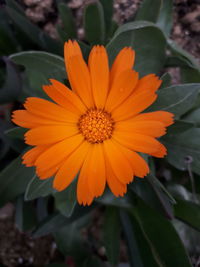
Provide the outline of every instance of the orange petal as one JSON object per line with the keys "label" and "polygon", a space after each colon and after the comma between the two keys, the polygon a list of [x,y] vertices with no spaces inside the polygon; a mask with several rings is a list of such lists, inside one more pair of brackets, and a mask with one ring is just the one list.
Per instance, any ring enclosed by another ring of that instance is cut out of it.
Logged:
{"label": "orange petal", "polygon": [[104,140],[103,146],[104,148],[105,158],[108,163],[111,167],[114,173],[118,179],[121,183],[126,184],[132,181],[133,179],[133,172],[130,164],[124,155],[116,144],[110,139],[105,141]]}
{"label": "orange petal", "polygon": [[90,150],[86,157],[80,172],[80,174],[78,178],[77,189],[77,199],[79,204],[88,205],[90,205],[92,202],[94,198],[94,195],[92,195],[89,188],[88,179],[88,175],[90,171],[90,166],[91,154],[92,150]]}
{"label": "orange petal", "polygon": [[28,112],[29,112],[34,115],[51,120],[62,122],[68,122],[77,123],[79,117],[78,115],[68,111],[60,106],[49,101],[35,97],[28,97],[24,105]]}
{"label": "orange petal", "polygon": [[[16,110],[18,111],[14,111],[12,115],[12,121],[16,124],[22,127],[27,128],[34,128],[39,126],[48,125],[67,125],[70,123],[60,121],[51,120],[37,116],[34,115],[25,110]],[[72,125],[76,125],[71,123],[69,124]]]}
{"label": "orange petal", "polygon": [[135,93],[141,92],[145,91],[156,92],[160,86],[162,82],[163,81],[158,79],[160,78],[158,77],[154,74],[149,74],[140,79],[135,89]]}
{"label": "orange petal", "polygon": [[32,128],[38,126],[38,124],[31,120],[29,116],[30,113],[26,112],[28,111],[22,110],[17,110],[13,112],[12,116],[12,120],[15,124],[24,128]]}
{"label": "orange petal", "polygon": [[55,175],[61,166],[62,166],[63,162],[47,170],[40,170],[36,169],[36,173],[39,178],[39,179],[44,180],[50,178]]}
{"label": "orange petal", "polygon": [[166,133],[166,129],[165,125],[161,122],[157,121],[140,121],[128,120],[126,121],[121,121],[115,124],[115,131],[124,132],[136,133],[140,134],[147,135],[154,137],[159,137],[165,134]]}
{"label": "orange petal", "polygon": [[143,113],[136,116],[131,120],[134,121],[158,121],[162,122],[165,126],[168,126],[174,123],[174,118],[173,120],[174,114],[170,113],[171,112],[161,111],[154,111],[156,112]]}
{"label": "orange petal", "polygon": [[27,151],[22,157],[23,161],[21,162],[24,164],[28,167],[34,166],[34,164],[36,160],[43,152],[49,148],[49,146],[39,146],[35,147]]}
{"label": "orange petal", "polygon": [[149,169],[148,165],[144,159],[137,153],[128,149],[125,147],[118,144],[122,152],[125,156],[131,165],[133,170],[134,175],[139,177],[142,178],[148,174],[150,170]]}
{"label": "orange petal", "polygon": [[151,155],[158,158],[162,158],[167,155],[167,150],[165,146],[159,142],[157,143],[159,143],[159,147],[157,151],[153,153],[149,154]]}
{"label": "orange petal", "polygon": [[88,68],[84,60],[79,46],[77,42],[76,41],[69,41],[65,43],[64,49],[65,63],[68,76],[72,90],[77,93],[77,94],[82,100],[88,108],[94,106],[93,102],[91,86],[90,76]]}
{"label": "orange petal", "polygon": [[59,164],[64,160],[82,143],[84,139],[82,135],[80,134],[81,135],[76,135],[62,141],[53,145],[43,153],[39,156],[35,163],[36,167],[37,167],[38,171],[44,171],[49,169]]}
{"label": "orange petal", "polygon": [[53,182],[53,186],[56,190],[61,191],[68,187],[71,182],[72,182],[79,171],[88,152],[91,145],[87,142],[83,142],[66,160],[62,166],[57,173]]}
{"label": "orange petal", "polygon": [[119,107],[112,111],[112,116],[115,121],[125,120],[130,118],[141,112],[151,105],[156,99],[157,97],[157,95],[150,92],[140,92],[142,93],[134,94],[134,93],[122,103]]}
{"label": "orange petal", "polygon": [[106,104],[105,109],[110,112],[115,108],[121,104],[131,93],[135,87],[137,83],[138,79],[138,73],[130,69],[127,70],[119,74],[116,78],[112,84],[111,90],[110,90]]}
{"label": "orange petal", "polygon": [[87,180],[91,194],[96,197],[101,196],[103,193],[105,188],[106,182],[105,163],[103,151],[102,144],[96,144],[92,145],[90,160],[89,165],[90,166],[89,168]]}
{"label": "orange petal", "polygon": [[150,154],[156,152],[159,148],[159,143],[155,138],[145,135],[138,134],[134,133],[124,132],[119,132],[115,131],[113,135],[113,138],[121,144],[130,149],[135,151]]}
{"label": "orange petal", "polygon": [[111,69],[110,78],[110,82],[111,86],[114,80],[120,73],[126,71],[124,70],[132,69],[134,62],[135,58],[135,54],[134,49],[133,51],[131,47],[124,47],[119,53],[115,59]]}
{"label": "orange petal", "polygon": [[89,66],[91,78],[92,88],[93,95],[95,104],[97,108],[104,108],[104,107],[108,92],[109,80],[109,69],[108,58],[106,50],[103,46],[94,46],[91,51],[90,55],[89,56]]}
{"label": "orange petal", "polygon": [[83,114],[86,110],[86,108],[82,102],[76,94],[74,93],[67,87],[63,84],[58,81],[54,80],[50,80],[52,84],[53,85],[47,85],[43,86],[43,89],[50,98],[52,99],[58,104],[63,107],[67,110],[73,113],[77,113],[79,116],[82,112]]}
{"label": "orange petal", "polygon": [[109,187],[111,191],[116,197],[121,196],[123,196],[127,191],[127,185],[120,182],[114,173],[109,163],[106,160],[106,172],[107,182]]}
{"label": "orange petal", "polygon": [[26,143],[30,145],[42,145],[54,143],[58,142],[65,139],[78,133],[78,128],[74,125],[55,125],[51,126],[42,126],[29,130],[25,135],[25,143]]}

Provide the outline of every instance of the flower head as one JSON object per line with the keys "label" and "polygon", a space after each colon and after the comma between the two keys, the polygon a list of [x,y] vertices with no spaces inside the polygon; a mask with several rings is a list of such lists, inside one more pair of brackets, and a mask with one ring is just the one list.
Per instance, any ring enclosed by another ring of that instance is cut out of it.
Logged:
{"label": "flower head", "polygon": [[43,90],[55,103],[35,97],[28,97],[24,105],[25,109],[13,112],[13,121],[19,126],[30,129],[25,133],[25,142],[34,147],[23,155],[23,163],[27,166],[36,166],[36,172],[40,179],[46,179],[55,175],[53,187],[59,191],[64,190],[75,178],[79,172],[77,187],[77,199],[80,204],[91,204],[94,198],[102,195],[107,184],[115,196],[123,196],[127,190],[127,184],[133,181],[135,175],[142,178],[149,173],[149,168],[146,162],[137,152],[141,152],[157,157],[164,157],[167,149],[156,139],[166,133],[166,127],[173,123],[173,114],[163,111],[158,111],[146,113],[141,113],[155,101],[157,97],[156,91],[162,82],[152,73],[140,79],[138,73],[132,69],[135,55],[133,50],[127,47],[121,50],[110,69],[109,68],[107,52],[103,46],[94,46],[89,56],[88,65],[84,61],[79,45],[76,41],[68,41],[64,47],[66,69],[71,89],[58,81],[52,79],[50,85],[43,86]]}

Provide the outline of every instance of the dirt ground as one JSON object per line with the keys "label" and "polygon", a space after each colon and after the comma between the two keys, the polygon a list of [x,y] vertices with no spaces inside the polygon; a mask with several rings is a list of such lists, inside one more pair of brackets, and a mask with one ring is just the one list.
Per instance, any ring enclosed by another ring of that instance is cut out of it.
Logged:
{"label": "dirt ground", "polygon": [[[32,240],[27,234],[20,232],[14,224],[13,213],[14,215],[14,209],[12,204],[8,204],[2,209],[0,209],[0,262],[5,266],[11,267],[22,266],[45,266],[46,264],[62,257],[57,250],[55,243],[51,237],[46,237]],[[174,26],[170,37],[177,42],[181,46],[197,58],[200,58],[200,4],[199,0],[174,0]],[[53,0],[17,0],[24,6],[27,15],[31,20],[42,28],[54,38],[57,37],[55,25],[58,21],[56,13],[55,4]],[[115,0],[114,8],[115,12],[114,17],[117,22],[122,23],[126,21],[135,14],[141,1],[139,0]],[[67,3],[72,9],[77,22],[79,38],[83,38],[84,34],[82,26],[82,19],[83,7],[89,0],[72,0]]]}

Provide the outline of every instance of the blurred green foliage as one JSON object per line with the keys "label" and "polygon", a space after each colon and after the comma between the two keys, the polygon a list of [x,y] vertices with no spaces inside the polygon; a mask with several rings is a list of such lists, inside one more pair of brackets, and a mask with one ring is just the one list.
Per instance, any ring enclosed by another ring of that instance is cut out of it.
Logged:
{"label": "blurred green foliage", "polygon": [[[57,25],[59,40],[54,40],[26,17],[23,9],[15,0],[6,0],[6,4],[1,6],[0,13],[0,104],[5,105],[5,111],[0,123],[0,166],[2,170],[0,174],[0,207],[12,200],[16,206],[16,224],[21,231],[30,231],[34,237],[42,236],[52,233],[59,249],[64,256],[72,256],[77,267],[104,266],[105,257],[100,257],[97,252],[100,245],[105,247],[106,257],[112,266],[118,266],[121,242],[125,239],[128,249],[130,267],[188,267],[192,266],[188,255],[196,252],[194,247],[189,246],[181,234],[184,229],[188,240],[192,243],[200,241],[194,234],[200,231],[200,190],[199,186],[200,166],[200,68],[193,56],[175,44],[169,37],[173,23],[172,18],[173,0],[144,0],[132,21],[120,26],[112,20],[113,12],[113,0],[94,1],[86,6],[84,12],[84,21],[85,39],[79,42],[86,60],[92,44],[104,44],[108,51],[110,64],[121,49],[125,46],[131,46],[136,52],[136,60],[135,69],[143,76],[150,73],[155,73],[161,76],[163,84],[158,94],[158,100],[149,110],[164,110],[174,112],[176,119],[176,124],[170,127],[168,133],[162,140],[168,150],[168,156],[161,160],[148,159],[151,169],[151,174],[143,180],[137,178],[129,187],[128,194],[123,198],[116,198],[108,191],[90,207],[81,207],[77,204],[75,195],[76,181],[64,191],[59,193],[52,189],[52,179],[44,180],[39,180],[36,176],[33,168],[27,168],[21,164],[21,154],[27,149],[22,140],[25,130],[13,126],[10,120],[10,114],[13,109],[21,105],[27,96],[47,97],[42,90],[42,85],[47,84],[49,79],[53,78],[63,82],[67,82],[63,57],[63,43],[69,39],[77,38],[77,30],[72,12],[65,1],[56,1],[61,24]],[[103,219],[102,233],[99,241],[95,240],[89,232],[87,240],[81,237],[81,229],[90,229],[94,221],[94,214],[97,210]],[[165,72],[168,67],[179,68],[181,75],[181,85],[171,85],[171,75]],[[188,225],[193,228],[193,232],[188,230]]]}

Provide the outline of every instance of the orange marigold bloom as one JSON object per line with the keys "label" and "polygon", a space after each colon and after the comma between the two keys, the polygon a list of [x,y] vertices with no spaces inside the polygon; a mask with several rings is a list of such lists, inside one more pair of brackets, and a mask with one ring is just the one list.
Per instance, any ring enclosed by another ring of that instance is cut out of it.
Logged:
{"label": "orange marigold bloom", "polygon": [[102,195],[107,183],[114,196],[122,196],[126,193],[128,184],[137,176],[142,178],[149,173],[149,168],[146,162],[137,152],[141,152],[157,157],[165,157],[166,149],[156,138],[166,134],[166,127],[173,123],[173,114],[165,111],[158,111],[146,113],[141,113],[155,101],[157,97],[156,91],[162,82],[156,75],[150,74],[140,79],[138,73],[132,69],[135,55],[134,51],[128,47],[123,48],[116,58],[110,70],[106,49],[102,46],[94,46],[91,51],[87,65],[84,60],[79,46],[76,41],[68,41],[65,45],[64,49],[66,69],[72,90],[58,81],[51,79],[51,84],[43,86],[43,90],[55,103],[35,97],[28,97],[24,105],[25,109],[13,112],[13,122],[24,128],[30,128],[25,135],[25,142],[34,147],[23,155],[23,163],[27,166],[36,166],[36,172],[40,179],[46,179],[55,175],[53,187],[59,191],[64,190],[74,179],[78,172],[77,197],[79,204],[90,205],[94,198]]}

